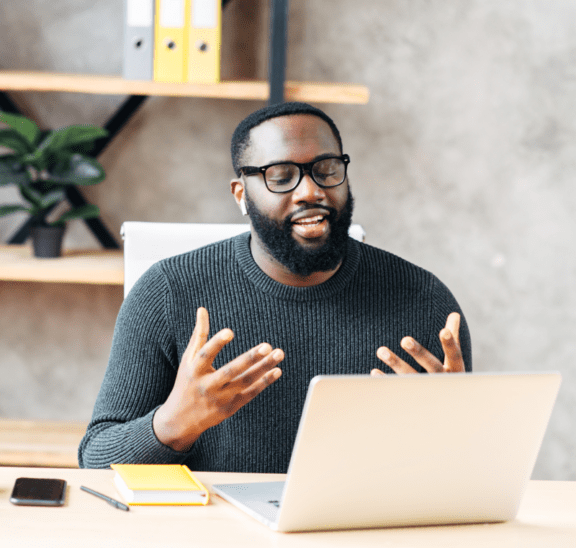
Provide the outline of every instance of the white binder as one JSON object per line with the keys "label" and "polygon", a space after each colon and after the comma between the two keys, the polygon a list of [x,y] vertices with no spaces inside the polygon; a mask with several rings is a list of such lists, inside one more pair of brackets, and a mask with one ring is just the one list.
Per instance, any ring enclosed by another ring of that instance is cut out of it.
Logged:
{"label": "white binder", "polygon": [[125,0],[125,25],[123,63],[123,78],[130,80],[153,80],[154,34],[154,0]]}

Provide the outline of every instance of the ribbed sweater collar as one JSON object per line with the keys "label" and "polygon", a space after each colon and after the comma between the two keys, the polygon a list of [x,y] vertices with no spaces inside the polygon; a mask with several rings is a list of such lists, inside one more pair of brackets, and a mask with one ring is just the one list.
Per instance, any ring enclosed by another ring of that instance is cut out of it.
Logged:
{"label": "ribbed sweater collar", "polygon": [[343,290],[349,283],[358,268],[360,257],[360,244],[355,240],[349,237],[347,254],[340,268],[329,280],[316,286],[306,287],[295,287],[282,284],[272,279],[263,272],[254,261],[250,249],[250,233],[246,232],[234,238],[235,252],[236,258],[240,267],[248,279],[257,289],[274,297],[280,299],[296,301],[313,301],[327,298]]}

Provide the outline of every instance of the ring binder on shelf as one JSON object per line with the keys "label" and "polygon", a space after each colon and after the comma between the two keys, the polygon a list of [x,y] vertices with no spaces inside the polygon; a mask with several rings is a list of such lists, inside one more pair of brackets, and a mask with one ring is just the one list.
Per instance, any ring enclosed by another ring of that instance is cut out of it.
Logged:
{"label": "ring binder on shelf", "polygon": [[220,81],[221,20],[221,0],[189,0],[190,4],[187,80],[196,83],[216,83]]}
{"label": "ring binder on shelf", "polygon": [[125,0],[125,17],[123,63],[123,78],[130,80],[153,80],[154,32],[154,0]]}
{"label": "ring binder on shelf", "polygon": [[185,0],[156,0],[156,14],[154,60],[154,80],[162,82],[180,83],[186,81],[186,73],[185,69],[187,58],[186,52],[187,46],[186,42],[185,13]]}

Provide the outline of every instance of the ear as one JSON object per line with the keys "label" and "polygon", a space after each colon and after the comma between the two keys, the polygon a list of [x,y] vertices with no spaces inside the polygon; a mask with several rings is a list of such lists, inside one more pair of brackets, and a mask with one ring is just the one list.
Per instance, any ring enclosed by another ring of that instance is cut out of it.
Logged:
{"label": "ear", "polygon": [[244,198],[244,182],[240,179],[232,179],[230,183],[230,188],[235,200],[239,207],[241,207],[241,203]]}

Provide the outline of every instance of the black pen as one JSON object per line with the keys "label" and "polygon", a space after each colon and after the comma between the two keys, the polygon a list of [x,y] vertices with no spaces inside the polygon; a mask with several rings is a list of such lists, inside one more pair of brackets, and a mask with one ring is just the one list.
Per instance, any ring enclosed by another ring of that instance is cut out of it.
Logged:
{"label": "black pen", "polygon": [[80,489],[102,499],[111,505],[121,510],[128,511],[131,509],[126,505],[118,501],[100,493],[88,488],[84,486],[81,486]]}

